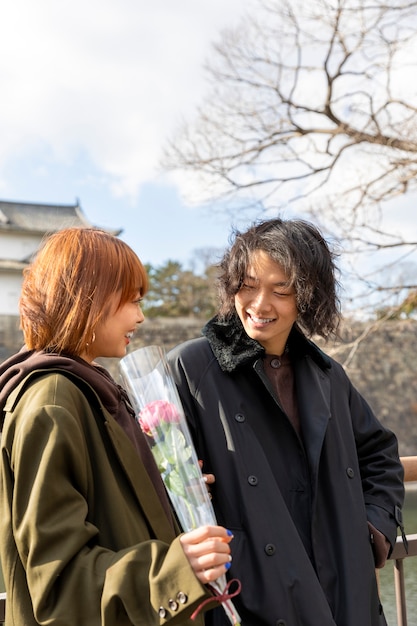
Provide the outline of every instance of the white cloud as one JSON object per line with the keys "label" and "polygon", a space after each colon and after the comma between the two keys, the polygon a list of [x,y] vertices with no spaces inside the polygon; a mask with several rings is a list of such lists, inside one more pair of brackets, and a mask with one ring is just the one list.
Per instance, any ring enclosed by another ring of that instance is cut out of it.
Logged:
{"label": "white cloud", "polygon": [[164,0],[74,0],[70,2],[66,0],[16,0],[4,4],[0,11],[2,34],[0,42],[0,78],[2,89],[0,108],[0,166],[5,166],[12,158],[46,148],[63,162],[70,162],[80,153],[87,153],[99,170],[108,175],[116,194],[135,196],[141,183],[154,177],[161,145],[173,129],[180,116],[187,114],[198,101],[205,84],[202,65],[209,51],[209,44],[218,37],[220,29],[237,21],[239,15],[245,7],[241,0],[212,0],[208,3],[197,0],[177,0],[171,3]]}

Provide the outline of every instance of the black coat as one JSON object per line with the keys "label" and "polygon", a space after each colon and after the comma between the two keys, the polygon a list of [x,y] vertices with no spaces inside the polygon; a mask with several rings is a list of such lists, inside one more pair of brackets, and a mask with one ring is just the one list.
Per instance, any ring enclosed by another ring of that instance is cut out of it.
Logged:
{"label": "black coat", "polygon": [[[367,519],[394,544],[397,532],[397,522],[404,497],[403,472],[399,457],[396,437],[378,421],[363,398],[352,385],[340,364],[331,359],[294,329],[290,336],[290,348],[294,369],[304,445],[289,422],[270,386],[263,369],[263,348],[245,334],[238,321],[230,326],[212,320],[203,331],[207,336],[183,344],[170,352],[169,359],[200,458],[204,460],[204,472],[214,472],[213,501],[218,521],[233,531],[231,577],[241,580],[242,590],[235,602],[244,626],[381,626],[386,624],[378,595]],[[303,503],[303,509],[308,511],[310,536],[306,542],[302,541],[293,520],[298,501]],[[207,624],[227,624],[222,611],[217,610],[206,616]],[[257,436],[262,424],[270,421],[274,418],[269,441]],[[265,443],[276,448],[276,461],[272,466],[265,453]]]}

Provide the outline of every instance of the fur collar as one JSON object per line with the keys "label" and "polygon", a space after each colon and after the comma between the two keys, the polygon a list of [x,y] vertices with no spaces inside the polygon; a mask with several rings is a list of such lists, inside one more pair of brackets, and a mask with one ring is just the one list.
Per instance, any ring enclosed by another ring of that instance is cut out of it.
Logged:
{"label": "fur collar", "polygon": [[[224,320],[216,316],[207,323],[202,330],[202,334],[206,337],[217,360],[222,370],[229,373],[246,364],[253,363],[264,356],[265,350],[261,344],[247,335],[238,316],[234,315],[231,319]],[[308,354],[323,369],[331,368],[331,361],[328,356],[319,349],[313,342],[307,338],[295,324],[291,331],[288,342],[291,353],[296,359]]]}

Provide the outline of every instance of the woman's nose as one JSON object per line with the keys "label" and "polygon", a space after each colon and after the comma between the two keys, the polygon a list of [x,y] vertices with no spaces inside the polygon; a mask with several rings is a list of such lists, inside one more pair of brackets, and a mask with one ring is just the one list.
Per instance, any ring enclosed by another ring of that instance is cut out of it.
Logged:
{"label": "woman's nose", "polygon": [[145,318],[144,314],[143,313],[142,309],[140,305],[138,305],[138,309],[137,322],[139,324],[143,322]]}

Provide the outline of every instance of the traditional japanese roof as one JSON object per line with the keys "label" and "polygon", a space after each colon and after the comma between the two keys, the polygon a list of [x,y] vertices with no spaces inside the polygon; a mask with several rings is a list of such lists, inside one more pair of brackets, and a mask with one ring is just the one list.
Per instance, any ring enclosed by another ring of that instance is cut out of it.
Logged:
{"label": "traditional japanese roof", "polygon": [[[60,205],[32,203],[8,201],[0,201],[0,230],[19,231],[31,233],[51,233],[69,227],[93,227],[84,214],[78,202],[73,205]],[[122,231],[121,229],[115,230],[103,229],[114,235],[119,235]]]}

